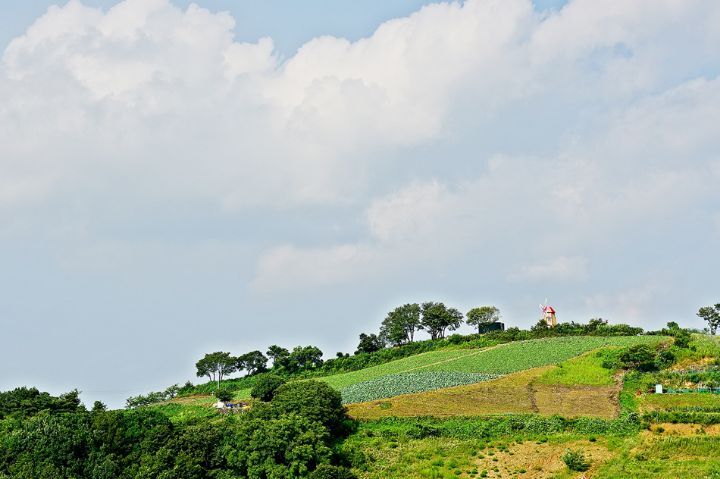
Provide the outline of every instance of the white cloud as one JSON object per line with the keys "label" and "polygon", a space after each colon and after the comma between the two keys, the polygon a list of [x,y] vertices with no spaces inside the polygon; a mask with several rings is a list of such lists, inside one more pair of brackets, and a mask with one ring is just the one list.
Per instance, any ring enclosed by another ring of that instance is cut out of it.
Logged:
{"label": "white cloud", "polygon": [[[720,9],[713,1],[673,2],[613,2],[602,4],[579,0],[546,19],[533,10],[530,0],[479,0],[431,5],[410,16],[384,23],[371,37],[352,43],[340,38],[322,37],[312,40],[284,63],[279,63],[269,38],[253,43],[236,43],[233,38],[234,20],[226,13],[214,13],[193,5],[183,11],[165,0],[125,0],[105,13],[74,0],[63,7],[53,7],[5,50],[0,78],[0,121],[9,126],[2,137],[0,170],[16,182],[40,181],[44,194],[61,195],[67,190],[92,190],[111,171],[122,178],[116,189],[131,188],[137,194],[171,198],[197,198],[232,208],[356,199],[392,169],[392,161],[407,161],[397,150],[443,139],[455,108],[471,106],[487,126],[497,114],[509,115],[518,103],[545,96],[591,104],[616,100],[613,88],[636,94],[657,88],[676,74],[665,67],[663,53],[681,56],[688,72],[718,60],[717,49],[701,47],[691,55],[674,44],[692,22],[693,37],[710,41],[718,36],[713,20]],[[19,164],[33,163],[32,172],[17,172]],[[634,70],[646,80],[638,81],[624,70]],[[619,84],[626,79],[636,85],[629,89]]]}
{"label": "white cloud", "polygon": [[636,238],[686,216],[717,193],[720,101],[719,71],[720,5],[714,0],[612,1],[576,0],[548,17],[534,10],[529,0],[471,0],[430,5],[407,17],[385,22],[372,36],[354,42],[332,37],[314,38],[284,62],[274,51],[271,38],[245,44],[234,41],[234,18],[192,5],[184,10],[165,0],[125,0],[105,13],[74,0],[63,7],[53,7],[4,51],[0,72],[0,213],[5,223],[30,222],[38,235],[69,221],[91,225],[137,214],[144,218],[193,209],[217,214],[300,215],[309,210],[340,211],[335,221],[355,233],[333,238],[307,234],[301,243],[290,234],[263,237],[254,286],[260,290],[388,277],[428,265],[439,270],[467,256],[493,270],[492,278],[569,280],[584,278],[597,250],[623,247],[623,238]]}

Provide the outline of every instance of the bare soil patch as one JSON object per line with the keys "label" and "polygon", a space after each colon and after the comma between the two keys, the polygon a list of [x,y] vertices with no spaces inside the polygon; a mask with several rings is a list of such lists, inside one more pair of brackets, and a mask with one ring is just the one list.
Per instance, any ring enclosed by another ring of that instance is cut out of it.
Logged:
{"label": "bare soil patch", "polygon": [[550,479],[562,472],[568,473],[568,469],[561,458],[567,449],[581,449],[592,466],[588,471],[576,473],[568,477],[589,479],[595,477],[597,469],[613,455],[604,445],[587,441],[574,441],[558,444],[526,442],[508,447],[507,451],[494,451],[493,455],[487,455],[477,460],[478,471],[487,471],[487,477],[491,478],[510,477],[521,477],[525,479]]}

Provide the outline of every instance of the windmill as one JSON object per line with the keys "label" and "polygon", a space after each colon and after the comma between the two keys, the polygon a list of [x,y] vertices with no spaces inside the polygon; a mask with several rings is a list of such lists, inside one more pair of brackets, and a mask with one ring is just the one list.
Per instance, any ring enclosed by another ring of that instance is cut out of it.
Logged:
{"label": "windmill", "polygon": [[542,319],[544,319],[548,327],[555,327],[557,324],[556,313],[553,307],[548,304],[547,297],[544,304],[540,304],[539,306],[541,310],[543,315]]}

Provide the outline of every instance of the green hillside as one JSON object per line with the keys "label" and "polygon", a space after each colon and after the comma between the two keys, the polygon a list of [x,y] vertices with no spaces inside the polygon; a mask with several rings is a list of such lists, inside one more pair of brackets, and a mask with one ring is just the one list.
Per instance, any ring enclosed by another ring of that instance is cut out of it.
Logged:
{"label": "green hillside", "polygon": [[[376,383],[371,381],[387,376],[404,374],[437,372],[482,374],[487,375],[500,375],[561,362],[589,351],[608,346],[624,347],[636,344],[657,344],[665,338],[657,336],[596,337],[590,336],[566,337],[547,338],[509,343],[483,349],[436,351],[421,354],[363,370],[320,378],[317,378],[342,391],[348,387],[368,382],[368,386],[374,388]],[[463,378],[454,385],[466,384],[467,380]],[[446,383],[438,382],[439,387],[448,387]],[[479,382],[488,377],[478,377]],[[431,387],[425,390],[435,389]]]}

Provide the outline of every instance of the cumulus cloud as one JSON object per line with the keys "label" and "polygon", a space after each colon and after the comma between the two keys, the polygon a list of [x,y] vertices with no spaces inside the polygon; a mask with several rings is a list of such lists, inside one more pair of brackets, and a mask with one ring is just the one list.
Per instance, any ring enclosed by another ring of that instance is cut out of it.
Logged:
{"label": "cumulus cloud", "polygon": [[[538,13],[530,0],[475,0],[432,4],[411,15],[384,23],[370,36],[354,42],[328,36],[311,39],[293,56],[282,60],[268,37],[247,44],[235,41],[233,17],[192,5],[184,10],[167,0],[124,0],[106,12],[72,0],[62,7],[53,7],[4,50],[0,74],[0,214],[6,227],[15,222],[40,235],[69,222],[88,229],[117,230],[112,221],[129,222],[205,210],[228,221],[272,215],[280,225],[307,214],[300,233],[273,226],[265,233],[250,226],[258,260],[252,285],[260,291],[394,277],[411,270],[418,275],[418,257],[434,269],[459,268],[465,276],[462,258],[474,257],[495,281],[531,282],[605,278],[595,257],[640,249],[652,234],[658,240],[669,222],[687,224],[694,210],[711,225],[716,212],[698,207],[717,199],[718,155],[720,5],[712,0],[611,1],[575,0],[556,12]],[[331,217],[314,225],[315,214]]]}

